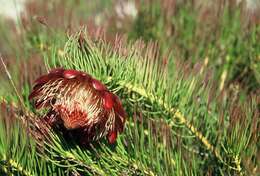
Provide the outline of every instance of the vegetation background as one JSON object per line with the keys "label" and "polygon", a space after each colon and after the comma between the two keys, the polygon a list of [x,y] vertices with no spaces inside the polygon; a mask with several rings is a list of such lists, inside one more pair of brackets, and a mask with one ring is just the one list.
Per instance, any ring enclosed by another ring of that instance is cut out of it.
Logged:
{"label": "vegetation background", "polygon": [[[4,0],[0,21],[1,82],[0,93],[0,175],[149,175],[260,175],[260,35],[260,2],[256,0],[222,0],[214,1],[196,0],[99,0],[95,1],[87,0],[35,0],[10,1]],[[124,133],[120,135],[115,145],[111,146],[104,140],[93,144],[88,148],[81,147],[71,139],[66,139],[57,131],[49,131],[44,124],[36,125],[43,112],[37,112],[27,99],[35,79],[55,67],[73,68],[87,72],[103,82],[122,99],[128,118]],[[12,10],[6,10],[11,3]]]}

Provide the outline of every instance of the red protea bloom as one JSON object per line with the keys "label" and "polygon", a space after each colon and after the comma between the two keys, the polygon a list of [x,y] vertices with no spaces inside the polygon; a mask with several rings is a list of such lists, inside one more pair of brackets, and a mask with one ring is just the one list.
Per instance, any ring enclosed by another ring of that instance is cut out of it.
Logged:
{"label": "red protea bloom", "polygon": [[90,75],[80,71],[74,70],[67,70],[60,68],[49,71],[51,72],[42,76],[36,80],[33,90],[28,99],[34,99],[34,104],[37,109],[44,108],[50,109],[44,119],[52,126],[57,125],[62,125],[66,130],[71,131],[76,130],[80,139],[83,143],[87,143],[91,141],[96,140],[104,136],[107,136],[109,142],[114,143],[117,137],[118,132],[122,133],[126,117],[126,114],[118,97],[112,93],[99,81],[91,77]]}

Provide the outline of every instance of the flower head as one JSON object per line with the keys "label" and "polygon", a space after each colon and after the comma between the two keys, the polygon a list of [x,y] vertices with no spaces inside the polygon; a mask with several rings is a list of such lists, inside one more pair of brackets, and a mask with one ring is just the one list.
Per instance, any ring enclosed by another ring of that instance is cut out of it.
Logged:
{"label": "flower head", "polygon": [[117,96],[109,91],[103,83],[93,78],[89,74],[75,70],[68,70],[59,68],[50,71],[49,73],[38,78],[35,82],[34,88],[29,96],[29,100],[34,100],[34,104],[37,109],[46,108],[49,110],[44,119],[52,126],[58,125],[62,125],[66,130],[71,131],[76,130],[82,142],[87,143],[91,141],[99,139],[105,135],[110,143],[114,143],[116,140],[118,132],[120,133],[123,131],[126,115],[121,102]]}

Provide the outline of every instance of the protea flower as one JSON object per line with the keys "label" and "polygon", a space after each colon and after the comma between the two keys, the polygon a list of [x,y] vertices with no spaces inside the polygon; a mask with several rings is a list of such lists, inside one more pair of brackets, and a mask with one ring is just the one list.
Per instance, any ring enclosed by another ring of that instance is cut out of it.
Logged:
{"label": "protea flower", "polygon": [[104,136],[107,136],[109,143],[114,143],[116,140],[118,132],[122,133],[126,117],[126,114],[118,97],[112,93],[99,81],[93,78],[89,74],[75,70],[67,70],[60,68],[49,71],[51,72],[38,78],[35,82],[34,88],[29,97],[30,100],[34,99],[34,104],[37,109],[47,108],[48,112],[44,118],[46,122],[52,126],[60,125],[68,131],[76,131],[78,136],[80,136],[81,142],[86,143],[97,140]]}

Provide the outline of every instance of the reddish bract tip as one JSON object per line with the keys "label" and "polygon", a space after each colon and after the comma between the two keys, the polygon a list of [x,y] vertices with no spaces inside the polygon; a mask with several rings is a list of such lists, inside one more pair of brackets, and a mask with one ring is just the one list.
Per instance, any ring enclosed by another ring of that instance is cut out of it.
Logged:
{"label": "reddish bract tip", "polygon": [[126,115],[126,113],[122,105],[122,103],[119,98],[115,95],[114,98],[115,103],[114,108],[117,113],[122,117],[125,119]]}
{"label": "reddish bract tip", "polygon": [[112,94],[108,92],[105,92],[103,97],[104,99],[104,107],[109,110],[110,109],[112,108],[114,104],[112,96]]}
{"label": "reddish bract tip", "polygon": [[48,75],[43,75],[45,76],[42,76],[35,80],[36,85],[37,84],[40,84],[48,82],[50,78],[49,77]]}
{"label": "reddish bract tip", "polygon": [[57,68],[50,70],[49,74],[50,73],[55,73],[53,74],[61,73],[65,70],[62,68]]}
{"label": "reddish bract tip", "polygon": [[108,140],[110,144],[116,143],[115,142],[117,137],[117,132],[113,131],[109,133],[107,137],[108,137]]}
{"label": "reddish bract tip", "polygon": [[63,72],[63,74],[64,78],[71,79],[75,78],[76,76],[80,74],[81,73],[75,70],[67,70]]}
{"label": "reddish bract tip", "polygon": [[93,86],[96,90],[101,91],[106,90],[106,87],[99,81],[95,79],[92,79],[92,84]]}

